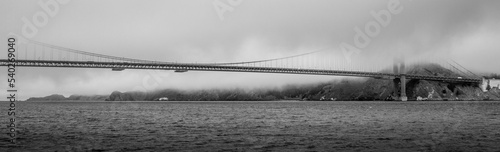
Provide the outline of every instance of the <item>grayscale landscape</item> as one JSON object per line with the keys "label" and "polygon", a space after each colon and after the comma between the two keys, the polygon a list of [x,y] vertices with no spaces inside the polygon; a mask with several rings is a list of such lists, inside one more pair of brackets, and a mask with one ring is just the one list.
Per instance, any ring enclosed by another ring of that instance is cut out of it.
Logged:
{"label": "grayscale landscape", "polygon": [[5,0],[0,2],[0,61],[0,152],[48,151],[92,151],[107,152],[138,151],[393,151],[500,151],[500,131],[500,1],[480,0],[436,0],[430,1],[398,0],[191,0]]}

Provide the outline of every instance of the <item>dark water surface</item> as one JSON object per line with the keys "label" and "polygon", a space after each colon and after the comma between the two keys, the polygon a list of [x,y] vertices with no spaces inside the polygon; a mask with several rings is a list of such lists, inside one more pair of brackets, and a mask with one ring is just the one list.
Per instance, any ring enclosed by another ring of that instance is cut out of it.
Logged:
{"label": "dark water surface", "polygon": [[17,145],[9,145],[7,141],[7,102],[1,102],[1,121],[0,151],[500,151],[500,102],[486,101],[462,102],[292,102],[283,102],[278,102],[17,102],[17,110],[18,132]]}

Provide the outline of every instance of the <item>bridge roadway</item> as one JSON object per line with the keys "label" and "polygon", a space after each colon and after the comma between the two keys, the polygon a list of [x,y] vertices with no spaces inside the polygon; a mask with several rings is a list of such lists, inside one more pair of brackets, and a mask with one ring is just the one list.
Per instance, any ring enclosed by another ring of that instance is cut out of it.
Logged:
{"label": "bridge roadway", "polygon": [[[300,74],[313,75],[351,76],[356,77],[368,77],[382,79],[388,79],[399,78],[401,74],[373,72],[353,71],[331,70],[309,69],[290,68],[268,67],[237,66],[232,66],[220,64],[179,63],[165,62],[152,62],[148,63],[144,62],[139,63],[125,62],[104,62],[82,61],[63,61],[41,60],[16,60],[15,65],[17,67],[54,67],[77,68],[107,68],[119,71],[126,69],[140,69],[163,70],[174,70],[178,72],[193,71],[213,71],[236,72],[268,73]],[[481,79],[455,77],[445,77],[435,76],[419,75],[405,74],[407,79],[413,79],[437,81],[457,82],[466,83],[482,83]],[[11,63],[5,59],[0,59],[0,66],[7,66]]]}

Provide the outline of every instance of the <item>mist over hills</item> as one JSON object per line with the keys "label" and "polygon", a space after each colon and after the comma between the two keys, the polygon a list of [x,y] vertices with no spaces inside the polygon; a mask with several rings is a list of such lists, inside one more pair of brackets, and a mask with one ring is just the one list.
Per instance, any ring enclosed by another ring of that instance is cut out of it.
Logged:
{"label": "mist over hills", "polygon": [[[250,90],[240,89],[215,89],[193,90],[166,89],[149,92],[122,92],[114,91],[109,96],[103,95],[87,96],[77,95],[73,95],[67,98],[61,95],[52,95],[40,98],[31,98],[26,101],[60,101],[64,100],[73,101],[154,101],[166,97],[172,101],[261,101],[284,100],[311,100],[316,101],[320,100],[331,101],[367,101],[390,100],[394,100],[394,85],[392,80],[367,78],[363,80],[337,80],[323,83],[303,85],[286,85],[281,88],[269,89],[254,89]],[[494,89],[484,92],[477,86],[466,84],[421,80],[406,80],[408,100],[500,100],[500,90]],[[442,67],[436,64],[422,64],[408,67],[407,74],[429,75],[438,76],[457,77],[461,75]]]}

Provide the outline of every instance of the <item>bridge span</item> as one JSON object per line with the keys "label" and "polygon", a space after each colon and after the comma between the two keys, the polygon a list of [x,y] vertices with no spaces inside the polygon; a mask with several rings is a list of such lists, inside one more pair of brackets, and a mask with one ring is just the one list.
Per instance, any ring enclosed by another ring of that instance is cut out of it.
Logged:
{"label": "bridge span", "polygon": [[[389,79],[400,78],[403,74],[376,72],[354,71],[330,70],[310,69],[290,68],[268,67],[237,66],[214,64],[177,63],[161,62],[156,62],[152,61],[148,63],[120,62],[105,62],[83,61],[63,61],[41,60],[16,60],[15,65],[17,67],[48,67],[71,68],[102,68],[111,69],[117,71],[128,69],[164,70],[175,70],[176,72],[199,71],[210,71],[233,72],[271,73],[294,74],[319,75],[344,76],[363,77],[368,77],[380,79]],[[481,83],[482,79],[458,77],[446,77],[423,75],[404,74],[408,79],[414,79],[435,81],[458,82]],[[11,63],[8,60],[0,59],[0,66],[6,66]]]}
{"label": "bridge span", "polygon": [[0,59],[0,66],[67,68],[102,68],[111,69],[114,71],[121,71],[127,69],[162,70],[173,70],[177,72],[202,71],[239,72],[264,73],[296,74],[363,77],[393,80],[396,93],[404,102],[406,99],[406,79],[412,79],[458,83],[481,84],[483,80],[482,78],[469,71],[453,60],[454,64],[447,61],[437,65],[446,66],[451,71],[460,75],[458,76],[447,76],[425,75],[407,74],[405,69],[406,61],[402,58],[394,60],[393,67],[393,72],[380,72],[391,65],[378,65],[371,63],[364,63],[364,65],[357,65],[350,62],[344,63],[337,58],[332,60],[335,55],[323,53],[331,53],[332,51],[321,50],[293,56],[271,59],[243,62],[215,63],[192,63],[160,62],[147,60],[127,58],[100,54],[66,48],[29,40],[28,45],[16,45],[16,52],[11,55],[16,57],[14,62],[11,62],[7,59]]}

